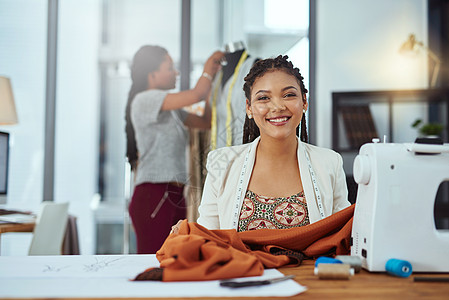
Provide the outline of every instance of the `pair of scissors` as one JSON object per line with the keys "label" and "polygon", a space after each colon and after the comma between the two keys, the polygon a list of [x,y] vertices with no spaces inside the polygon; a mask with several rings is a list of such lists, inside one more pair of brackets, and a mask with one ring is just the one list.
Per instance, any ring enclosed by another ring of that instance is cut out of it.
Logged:
{"label": "pair of scissors", "polygon": [[233,288],[247,287],[254,286],[259,286],[271,284],[283,281],[294,278],[296,276],[294,275],[289,275],[287,276],[265,280],[245,281],[224,281],[220,282],[220,286],[228,287]]}

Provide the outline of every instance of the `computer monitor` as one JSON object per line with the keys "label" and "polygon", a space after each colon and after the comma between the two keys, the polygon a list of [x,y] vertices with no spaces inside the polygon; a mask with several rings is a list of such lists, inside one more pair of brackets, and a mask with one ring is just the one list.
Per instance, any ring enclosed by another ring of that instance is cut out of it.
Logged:
{"label": "computer monitor", "polygon": [[6,198],[8,183],[8,169],[9,147],[9,134],[5,132],[0,132],[0,204],[5,204],[6,202]]}

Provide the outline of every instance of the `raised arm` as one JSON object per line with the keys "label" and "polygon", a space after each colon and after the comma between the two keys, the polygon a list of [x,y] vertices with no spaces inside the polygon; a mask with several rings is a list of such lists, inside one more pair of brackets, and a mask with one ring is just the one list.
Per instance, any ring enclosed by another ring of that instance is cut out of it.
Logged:
{"label": "raised arm", "polygon": [[210,96],[208,96],[206,101],[204,111],[202,116],[190,113],[188,115],[184,121],[184,124],[189,127],[192,128],[208,129],[211,128],[211,112],[210,101],[209,103]]}
{"label": "raised arm", "polygon": [[203,75],[199,79],[196,84],[194,88],[189,90],[183,91],[176,93],[169,93],[166,97],[162,105],[161,110],[172,110],[179,109],[183,107],[191,105],[205,99],[208,95],[211,89],[212,80],[215,75],[221,68],[220,62],[224,55],[224,52],[216,51],[209,57],[204,66]]}

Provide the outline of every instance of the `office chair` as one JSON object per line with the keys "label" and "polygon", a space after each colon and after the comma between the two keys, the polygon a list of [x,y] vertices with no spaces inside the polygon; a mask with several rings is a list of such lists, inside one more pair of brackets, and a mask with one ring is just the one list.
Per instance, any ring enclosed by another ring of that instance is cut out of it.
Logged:
{"label": "office chair", "polygon": [[29,255],[62,255],[62,246],[68,220],[68,209],[69,203],[56,203],[49,201],[44,201],[41,206],[41,210],[38,214],[29,251]]}

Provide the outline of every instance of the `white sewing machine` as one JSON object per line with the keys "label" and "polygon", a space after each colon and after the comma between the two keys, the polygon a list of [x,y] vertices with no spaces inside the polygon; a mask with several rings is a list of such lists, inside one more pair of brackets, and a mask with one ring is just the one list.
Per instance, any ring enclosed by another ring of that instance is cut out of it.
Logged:
{"label": "white sewing machine", "polygon": [[385,271],[385,264],[391,258],[406,260],[412,264],[413,272],[449,272],[449,230],[436,230],[434,218],[434,205],[437,192],[441,183],[449,180],[449,144],[439,145],[416,144],[374,143],[369,143],[362,146],[354,162],[353,174],[355,180],[358,184],[358,190],[352,230],[352,241],[351,254],[362,258],[362,267],[370,271]]}

